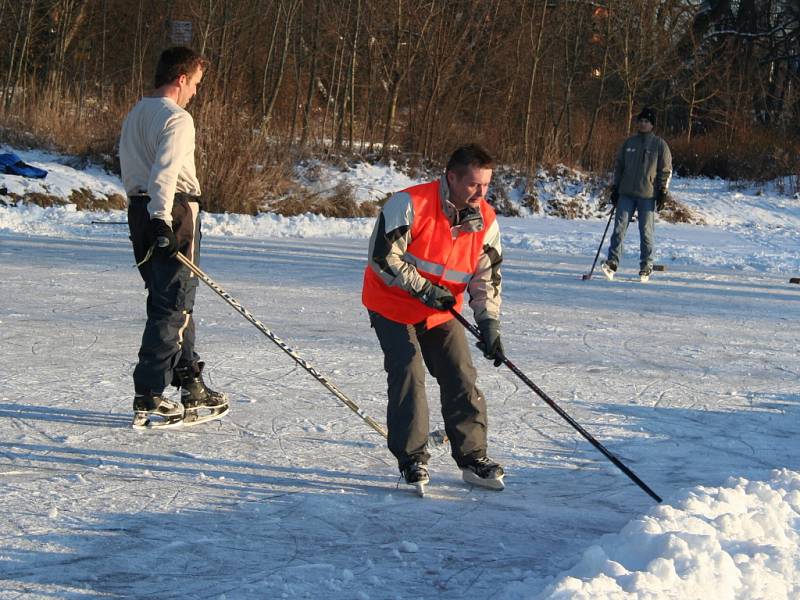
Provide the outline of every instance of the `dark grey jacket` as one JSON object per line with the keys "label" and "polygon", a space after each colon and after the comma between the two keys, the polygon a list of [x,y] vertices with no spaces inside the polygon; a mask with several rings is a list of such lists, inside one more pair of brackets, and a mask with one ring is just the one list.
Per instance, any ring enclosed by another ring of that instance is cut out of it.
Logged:
{"label": "dark grey jacket", "polygon": [[614,184],[620,195],[631,196],[641,198],[653,198],[659,190],[667,191],[671,179],[672,165],[671,152],[666,142],[661,138],[651,133],[639,133],[627,139],[620,149],[615,163]]}

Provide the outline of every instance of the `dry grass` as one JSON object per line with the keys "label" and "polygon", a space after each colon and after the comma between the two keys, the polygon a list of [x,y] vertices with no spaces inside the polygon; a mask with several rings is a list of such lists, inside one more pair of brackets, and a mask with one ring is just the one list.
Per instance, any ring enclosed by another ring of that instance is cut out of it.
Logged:
{"label": "dry grass", "polygon": [[519,207],[511,201],[509,190],[502,180],[498,179],[492,187],[492,191],[487,199],[494,209],[497,214],[504,216],[511,216],[515,217],[521,214]]}
{"label": "dry grass", "polygon": [[291,186],[291,157],[254,127],[252,122],[240,108],[222,104],[208,99],[201,105],[193,109],[197,130],[196,166],[200,180],[205,210],[212,212],[227,212],[241,214],[257,214],[270,198],[284,195]]}
{"label": "dry grass", "polygon": [[16,103],[9,112],[0,113],[0,141],[22,148],[44,148],[81,157],[85,160],[113,169],[116,163],[116,152],[115,148],[126,107],[114,102],[101,104],[92,98],[82,100],[70,90],[55,98],[42,91],[34,81],[28,85],[28,94],[25,102]]}
{"label": "dry grass", "polygon": [[708,134],[694,138],[690,144],[683,139],[670,140],[674,167],[680,175],[699,175],[711,177],[718,177],[732,181],[744,181],[757,182],[772,181],[790,174],[800,173],[800,141],[787,135],[785,130],[772,130],[764,128],[741,127],[730,141],[719,135]]}
{"label": "dry grass", "polygon": [[666,198],[663,209],[658,213],[661,219],[671,223],[684,223],[701,225],[705,223],[704,219],[696,214],[683,203],[676,199],[674,195],[670,194]]}
{"label": "dry grass", "polygon": [[[90,189],[82,188],[77,190],[73,190],[68,198],[40,192],[28,192],[24,194],[7,193],[3,195],[11,200],[12,205],[23,203],[33,204],[44,208],[74,204],[78,210],[121,210],[126,208],[127,204],[126,198],[118,194],[96,196]],[[9,204],[0,197],[0,203],[7,205]]]}
{"label": "dry grass", "polygon": [[592,216],[592,212],[589,206],[583,199],[572,197],[570,198],[553,198],[545,205],[545,212],[549,215],[569,219],[584,219]]}
{"label": "dry grass", "polygon": [[78,210],[120,210],[127,208],[127,201],[125,197],[119,194],[112,194],[108,196],[98,197],[90,190],[82,187],[81,189],[72,191],[69,198],[68,202],[75,204]]}
{"label": "dry grass", "polygon": [[307,195],[295,194],[289,197],[270,203],[269,210],[285,216],[294,216],[307,213],[317,214],[329,217],[345,218],[356,217],[376,217],[379,207],[379,203],[370,201],[358,203],[355,199],[352,187],[345,183],[340,183],[329,196],[322,196],[318,194]]}

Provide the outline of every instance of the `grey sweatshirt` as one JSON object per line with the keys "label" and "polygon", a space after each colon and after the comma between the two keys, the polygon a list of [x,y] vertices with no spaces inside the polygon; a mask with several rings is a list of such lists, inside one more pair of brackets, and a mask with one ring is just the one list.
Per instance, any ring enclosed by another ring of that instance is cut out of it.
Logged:
{"label": "grey sweatshirt", "polygon": [[672,161],[670,149],[664,140],[651,132],[637,134],[628,138],[619,150],[615,165],[614,180],[614,185],[621,195],[631,196],[641,198],[653,198],[659,190],[668,190],[672,169]]}
{"label": "grey sweatshirt", "polygon": [[148,211],[151,217],[161,219],[170,225],[172,208],[175,192],[183,192],[198,197],[201,192],[195,169],[194,155],[195,147],[195,130],[192,116],[172,100],[164,97],[143,97],[127,116],[123,124],[119,152],[123,184],[128,195],[146,194],[150,196]]}

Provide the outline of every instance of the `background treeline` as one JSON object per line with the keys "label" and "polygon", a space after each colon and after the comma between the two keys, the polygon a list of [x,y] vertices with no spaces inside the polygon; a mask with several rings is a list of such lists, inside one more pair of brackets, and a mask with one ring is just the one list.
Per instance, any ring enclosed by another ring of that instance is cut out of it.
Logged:
{"label": "background treeline", "polygon": [[192,111],[198,124],[199,160],[207,194],[226,210],[247,211],[285,192],[290,164],[299,157],[362,155],[378,159],[396,158],[421,165],[440,164],[454,146],[469,140],[485,142],[502,162],[532,174],[537,167],[562,163],[598,172],[610,168],[617,146],[632,128],[632,118],[644,104],[657,109],[657,131],[670,141],[680,171],[740,179],[766,179],[800,171],[800,0],[171,0],[0,0],[0,120],[3,141],[41,143],[79,154],[112,157],[122,117],[139,96],[150,90],[154,64],[161,49],[183,40],[212,60]]}

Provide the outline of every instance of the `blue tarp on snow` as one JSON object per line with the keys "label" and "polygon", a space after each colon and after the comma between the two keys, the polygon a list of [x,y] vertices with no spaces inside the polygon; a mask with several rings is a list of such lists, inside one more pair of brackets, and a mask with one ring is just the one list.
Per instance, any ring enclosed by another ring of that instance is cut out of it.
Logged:
{"label": "blue tarp on snow", "polygon": [[27,164],[17,155],[13,153],[2,153],[0,156],[0,172],[7,174],[15,175],[32,178],[46,178],[47,171]]}

